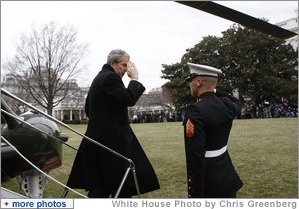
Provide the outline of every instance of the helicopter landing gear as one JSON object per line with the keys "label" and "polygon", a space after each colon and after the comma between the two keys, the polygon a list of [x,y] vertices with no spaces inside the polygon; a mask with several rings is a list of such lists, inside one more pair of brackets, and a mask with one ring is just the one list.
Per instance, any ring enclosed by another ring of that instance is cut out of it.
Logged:
{"label": "helicopter landing gear", "polygon": [[35,170],[31,170],[24,172],[19,178],[18,176],[18,181],[21,189],[25,194],[28,198],[42,198],[43,196],[43,192],[47,183],[47,177],[44,175]]}

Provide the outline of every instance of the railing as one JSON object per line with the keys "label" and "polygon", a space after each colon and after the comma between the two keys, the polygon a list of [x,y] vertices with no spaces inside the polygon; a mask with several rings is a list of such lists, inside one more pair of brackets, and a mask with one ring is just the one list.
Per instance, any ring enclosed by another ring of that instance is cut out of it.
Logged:
{"label": "railing", "polygon": [[[135,166],[134,162],[130,159],[113,150],[109,148],[89,137],[83,134],[72,128],[66,124],[47,114],[37,108],[26,102],[14,95],[10,93],[6,90],[2,88],[1,89],[1,93],[12,98],[25,105],[36,111],[42,115],[52,120],[82,137],[87,140],[93,143],[100,148],[105,150],[113,154],[123,160],[127,161],[129,165],[128,166],[123,177],[121,182],[114,197],[117,198],[119,195],[128,176],[130,171],[132,172],[136,189],[138,196],[140,195],[140,192],[136,173]],[[27,123],[15,115],[10,113],[6,111],[1,108],[1,113],[2,113],[6,114],[27,125],[49,136],[49,135],[43,131]],[[75,191],[66,186],[61,183],[58,184],[65,186],[65,190],[61,197],[66,197],[66,194],[67,196],[69,190],[71,191]],[[57,138],[58,140],[59,140],[64,144],[76,150],[78,150],[77,149],[66,143]],[[36,167],[34,168],[38,170],[42,173],[44,172],[42,171]],[[7,141],[6,139],[2,137],[3,140]],[[10,143],[7,143],[14,148]],[[50,136],[55,138],[54,136]],[[53,179],[52,177],[49,178]],[[85,197],[87,196],[82,195]],[[47,173],[46,176],[48,176]]]}

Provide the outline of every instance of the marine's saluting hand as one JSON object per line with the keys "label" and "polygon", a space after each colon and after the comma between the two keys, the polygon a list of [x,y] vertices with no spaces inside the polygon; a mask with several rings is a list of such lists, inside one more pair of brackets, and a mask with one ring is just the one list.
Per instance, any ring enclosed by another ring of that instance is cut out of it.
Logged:
{"label": "marine's saluting hand", "polygon": [[129,61],[127,65],[127,73],[128,77],[132,78],[130,79],[138,80],[138,71],[135,65],[132,61]]}

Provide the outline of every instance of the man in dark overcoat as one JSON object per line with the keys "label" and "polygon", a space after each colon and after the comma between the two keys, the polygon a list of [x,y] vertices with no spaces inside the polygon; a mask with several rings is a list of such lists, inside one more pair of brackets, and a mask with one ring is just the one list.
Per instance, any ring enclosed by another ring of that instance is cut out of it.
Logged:
{"label": "man in dark overcoat", "polygon": [[[132,130],[129,124],[128,113],[127,107],[134,105],[145,90],[144,86],[138,81],[138,72],[133,62],[130,61],[130,56],[123,50],[112,50],[108,56],[107,61],[93,81],[90,88],[86,99],[85,110],[89,119],[87,130],[85,135],[109,148],[130,159],[135,163],[138,182],[141,194],[151,191],[156,190],[160,188],[157,177],[153,168]],[[67,184],[70,188],[80,188],[89,191],[88,197],[114,197],[127,169],[129,165],[128,161],[113,154],[84,138],[81,143],[74,162]],[[131,171],[118,197],[128,198],[137,194],[137,192],[132,173]],[[125,73],[131,78],[127,88],[124,85],[122,78]]]}
{"label": "man in dark overcoat", "polygon": [[240,106],[237,100],[227,94],[215,91],[218,75],[222,71],[210,66],[188,63],[190,70],[190,74],[187,80],[190,84],[191,95],[197,99],[197,102],[187,107],[183,123],[184,127],[184,134],[186,157],[187,169],[188,197],[193,198],[231,198],[236,197],[236,192],[241,188],[243,184],[236,171],[233,165],[227,149],[228,140],[233,120],[240,112]]}

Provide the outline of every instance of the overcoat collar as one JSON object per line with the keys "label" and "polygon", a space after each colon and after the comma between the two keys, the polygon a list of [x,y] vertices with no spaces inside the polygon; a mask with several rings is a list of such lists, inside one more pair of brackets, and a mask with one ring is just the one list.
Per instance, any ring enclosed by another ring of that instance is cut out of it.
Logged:
{"label": "overcoat collar", "polygon": [[113,68],[108,64],[104,64],[102,68],[102,70],[109,70],[113,72],[115,72]]}

